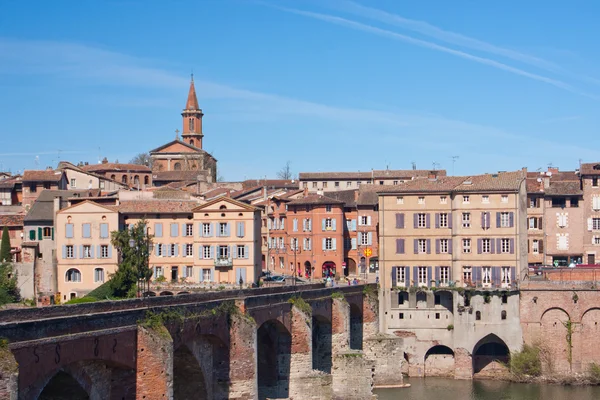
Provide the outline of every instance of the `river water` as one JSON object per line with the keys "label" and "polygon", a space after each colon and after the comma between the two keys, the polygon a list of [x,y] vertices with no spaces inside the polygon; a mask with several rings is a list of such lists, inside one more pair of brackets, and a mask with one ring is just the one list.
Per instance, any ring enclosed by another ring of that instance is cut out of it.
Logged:
{"label": "river water", "polygon": [[458,380],[439,378],[405,378],[405,382],[410,384],[411,388],[395,389],[383,389],[374,391],[379,400],[424,400],[441,399],[464,400],[595,400],[600,399],[600,386],[567,386],[511,383],[499,381],[479,380]]}

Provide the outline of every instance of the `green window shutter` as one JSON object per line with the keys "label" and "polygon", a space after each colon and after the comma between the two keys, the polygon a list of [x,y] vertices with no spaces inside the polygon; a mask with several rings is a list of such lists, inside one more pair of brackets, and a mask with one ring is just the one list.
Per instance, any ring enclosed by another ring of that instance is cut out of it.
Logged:
{"label": "green window shutter", "polygon": [[52,227],[51,230],[51,239],[54,240],[54,227]]}
{"label": "green window shutter", "polygon": [[35,230],[30,230],[29,233],[29,239],[31,240],[35,240]]}
{"label": "green window shutter", "polygon": [[40,227],[38,227],[38,240],[42,240],[43,238],[42,232],[42,228]]}

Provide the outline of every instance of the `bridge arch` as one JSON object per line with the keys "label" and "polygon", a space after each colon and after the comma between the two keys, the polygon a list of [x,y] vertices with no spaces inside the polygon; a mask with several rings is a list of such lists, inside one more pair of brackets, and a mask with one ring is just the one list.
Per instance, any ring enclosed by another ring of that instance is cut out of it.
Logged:
{"label": "bridge arch", "polygon": [[283,323],[276,319],[269,319],[261,324],[257,332],[257,351],[258,395],[259,400],[263,400],[267,398],[289,398],[289,381],[291,357],[291,345],[292,341],[291,332],[287,329]]}
{"label": "bridge arch", "polygon": [[331,373],[332,367],[332,321],[320,315],[313,315],[312,320],[312,367],[313,369],[327,373]]}
{"label": "bridge arch", "polygon": [[597,341],[597,338],[600,333],[600,307],[593,307],[588,309],[582,314],[580,327],[578,330],[579,335],[576,336],[573,352],[580,355],[581,362],[583,365],[587,365],[600,359],[600,349],[598,346],[588,345]]}
{"label": "bridge arch", "polygon": [[173,294],[173,292],[169,291],[163,291],[161,292],[160,292],[159,296],[172,296]]}
{"label": "bridge arch", "polygon": [[196,356],[187,345],[183,345],[174,350],[173,357],[173,400],[195,399],[204,400],[211,398],[208,393],[208,386],[205,378],[205,374]]}
{"label": "bridge arch", "polygon": [[472,355],[473,371],[474,374],[497,374],[498,370],[505,371],[503,364],[509,363],[510,355],[510,351],[504,340],[503,340],[495,334],[489,334],[481,339],[474,347]]}
{"label": "bridge arch", "polygon": [[565,356],[568,352],[568,344],[567,340],[556,340],[556,338],[565,338],[568,332],[567,324],[570,319],[568,312],[561,308],[553,307],[544,311],[540,320],[540,338],[541,343],[552,343],[552,346],[548,346],[549,357],[544,361],[542,366],[545,372],[564,371],[570,371],[570,366],[568,360]]}
{"label": "bridge arch", "polygon": [[447,376],[449,377],[454,376],[455,363],[454,352],[450,347],[442,345],[437,345],[430,348],[426,353],[424,357],[424,366],[425,376]]}
{"label": "bridge arch", "polygon": [[350,349],[357,350],[362,350],[363,346],[363,316],[362,307],[355,303],[350,302]]}

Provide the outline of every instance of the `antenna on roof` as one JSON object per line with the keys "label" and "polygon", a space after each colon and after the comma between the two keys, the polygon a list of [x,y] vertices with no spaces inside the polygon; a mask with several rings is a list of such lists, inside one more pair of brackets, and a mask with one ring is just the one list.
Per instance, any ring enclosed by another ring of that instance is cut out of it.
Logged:
{"label": "antenna on roof", "polygon": [[454,175],[454,166],[457,159],[459,159],[459,156],[453,156],[449,157],[452,158],[452,175]]}
{"label": "antenna on roof", "polygon": [[433,171],[436,171],[436,165],[438,168],[440,164],[434,161],[435,162],[432,162]]}
{"label": "antenna on roof", "polygon": [[412,166],[412,170],[416,170],[416,162],[413,161],[411,162]]}
{"label": "antenna on roof", "polygon": [[553,164],[552,162],[551,162],[547,164],[548,168],[552,168]]}

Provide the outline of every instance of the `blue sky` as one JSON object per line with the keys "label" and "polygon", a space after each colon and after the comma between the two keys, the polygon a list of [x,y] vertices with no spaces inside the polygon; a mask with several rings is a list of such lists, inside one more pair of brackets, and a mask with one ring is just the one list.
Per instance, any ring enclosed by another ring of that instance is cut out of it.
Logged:
{"label": "blue sky", "polygon": [[597,18],[600,8],[597,1],[519,1],[485,2],[470,0],[443,1],[247,0],[162,1],[118,0],[74,1],[0,1],[0,169],[18,171],[56,164],[58,160],[98,162],[100,157],[127,162],[135,155],[170,141],[181,126],[180,113],[185,104],[191,70],[194,74],[199,102],[204,111],[204,147],[219,160],[220,174],[227,180],[273,176],[289,159],[293,171],[366,171],[374,168],[409,169],[414,161],[418,168],[445,168],[452,174],[452,156],[458,156],[453,173],[462,175],[522,168],[546,168],[549,163],[562,169],[576,169],[579,162],[600,161],[600,80]]}

